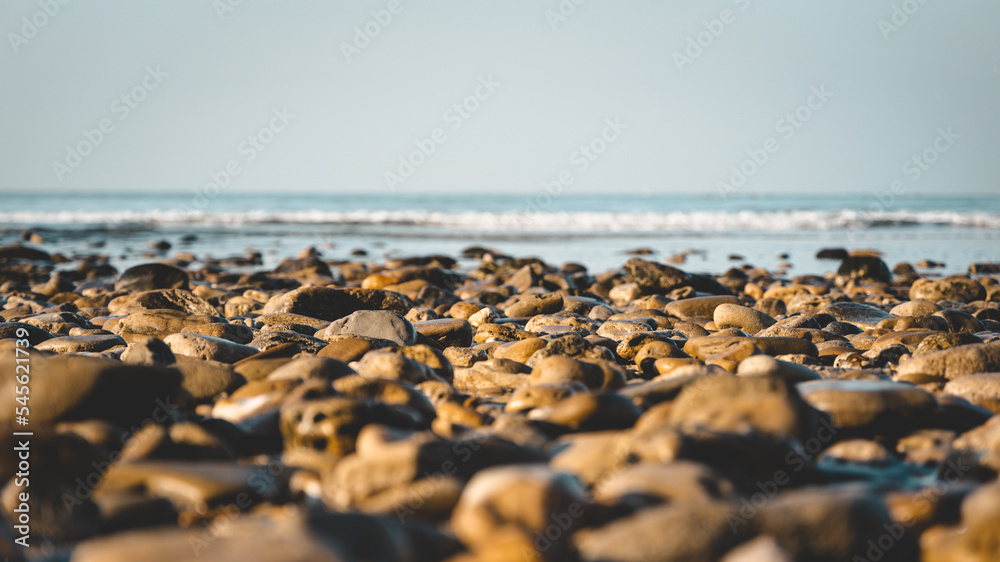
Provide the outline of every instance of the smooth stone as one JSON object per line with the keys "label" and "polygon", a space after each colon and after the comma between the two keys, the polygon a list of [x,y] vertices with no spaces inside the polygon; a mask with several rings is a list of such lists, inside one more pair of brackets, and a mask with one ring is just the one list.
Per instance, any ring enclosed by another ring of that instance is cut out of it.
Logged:
{"label": "smooth stone", "polygon": [[26,317],[21,320],[22,323],[33,325],[50,333],[60,333],[68,336],[68,331],[74,327],[90,328],[93,327],[87,319],[72,313],[66,312],[61,312],[57,313],[45,313]]}
{"label": "smooth stone", "polygon": [[550,516],[565,514],[570,522],[559,536],[552,540],[555,549],[569,542],[571,534],[583,523],[581,516],[589,504],[581,484],[572,476],[554,471],[544,465],[521,465],[517,466],[490,468],[477,473],[464,488],[451,520],[455,533],[465,544],[473,546],[489,542],[491,538],[506,527],[521,528],[529,540],[533,540],[536,532],[543,534],[551,523]]}
{"label": "smooth stone", "polygon": [[946,323],[948,332],[955,333],[977,333],[985,330],[985,326],[979,319],[964,311],[948,309],[937,312],[932,316],[943,319]]}
{"label": "smooth stone", "polygon": [[573,536],[573,541],[580,553],[582,562],[643,562],[653,560],[696,562],[714,562],[722,558],[724,554],[753,535],[752,530],[748,525],[732,525],[733,516],[724,503],[689,503],[652,507],[613,521],[603,526],[581,532]]}
{"label": "smooth stone", "polygon": [[[806,489],[786,491],[778,494],[765,504],[755,519],[761,534],[774,537],[779,545],[795,560],[828,561],[853,560],[857,557],[866,556],[872,544],[886,543],[882,537],[899,535],[888,550],[878,546],[881,562],[901,562],[919,559],[917,533],[910,533],[892,519],[883,501],[873,493],[865,494],[839,490]],[[889,535],[887,529],[901,528],[893,535]]]}
{"label": "smooth stone", "polygon": [[818,380],[822,378],[816,371],[802,365],[776,359],[768,355],[756,355],[742,360],[736,372],[737,376],[772,376],[780,378],[791,384],[813,380]]}
{"label": "smooth stone", "polygon": [[888,266],[881,258],[873,256],[849,256],[843,260],[837,271],[837,285],[846,285],[848,281],[888,283],[892,281],[892,274]]}
{"label": "smooth stone", "polygon": [[[185,327],[200,324],[219,322],[224,322],[223,318],[213,315],[190,315],[183,311],[168,309],[161,310],[143,310],[131,313],[117,321],[117,330],[127,341],[131,341],[127,334],[143,336],[153,336],[162,338],[171,334],[181,332]],[[109,329],[110,322],[105,324],[105,329]]]}
{"label": "smooth stone", "polygon": [[478,362],[485,361],[488,357],[486,353],[480,350],[477,350],[466,347],[448,347],[442,352],[448,360],[455,368],[466,368],[471,367]]}
{"label": "smooth stone", "polygon": [[275,332],[259,332],[250,343],[246,345],[264,352],[276,347],[288,344],[295,344],[301,351],[311,353],[317,353],[329,344],[321,339],[296,332],[288,331],[277,331]]}
{"label": "smooth stone", "polygon": [[335,321],[321,331],[317,333],[317,337],[325,340],[328,336],[341,335],[348,335],[373,338],[390,341],[400,346],[411,345],[417,343],[417,332],[412,324],[401,315],[386,310],[358,310],[345,317]]}
{"label": "smooth stone", "polygon": [[191,358],[183,355],[171,366],[181,373],[181,388],[197,402],[202,402],[211,400],[223,393],[230,393],[246,383],[247,379],[235,371],[231,365],[224,363]]}
{"label": "smooth stone", "polygon": [[184,270],[170,265],[158,263],[147,263],[127,268],[115,281],[114,287],[116,291],[138,292],[161,289],[176,289],[189,290],[189,276]]}
{"label": "smooth stone", "polygon": [[666,294],[675,289],[690,284],[691,278],[686,272],[668,265],[652,262],[638,258],[631,258],[624,265],[625,270],[644,294]]}
{"label": "smooth stone", "polygon": [[255,323],[259,323],[265,326],[281,324],[300,324],[310,326],[319,329],[325,328],[330,323],[327,321],[311,317],[301,314],[282,312],[276,312],[274,313],[263,313],[254,318]]}
{"label": "smooth stone", "polygon": [[35,346],[38,349],[53,351],[59,353],[92,352],[101,352],[115,347],[128,345],[119,335],[66,336],[54,338],[42,342]]}
{"label": "smooth stone", "polygon": [[342,396],[359,400],[373,400],[383,404],[404,406],[417,412],[424,420],[429,421],[435,417],[435,410],[430,398],[424,394],[422,385],[439,385],[447,388],[452,392],[456,392],[449,384],[438,381],[429,381],[421,384],[418,388],[403,382],[381,379],[367,379],[358,375],[348,375],[337,379],[332,382],[333,389]]}
{"label": "smooth stone", "polygon": [[921,541],[923,562],[982,561],[992,561],[1000,558],[1000,546],[995,539],[997,527],[1000,523],[1000,515],[996,507],[1000,502],[1000,484],[990,483],[982,486],[966,496],[960,507],[960,515],[955,522],[953,526],[939,525],[925,532]]}
{"label": "smooth stone", "polygon": [[738,328],[749,334],[755,334],[775,324],[775,319],[761,312],[745,306],[723,303],[714,309],[713,319],[719,330],[732,327]]}
{"label": "smooth stone", "polygon": [[632,401],[618,393],[594,393],[584,392],[574,394],[552,405],[531,410],[528,414],[528,419],[535,420],[568,427],[574,430],[585,431],[597,431],[613,429],[625,429],[633,426],[642,413]]}
{"label": "smooth stone", "polygon": [[987,409],[996,414],[1000,414],[1000,373],[983,373],[963,376],[948,382],[943,389],[945,393],[963,398],[972,403]]}
{"label": "smooth stone", "polygon": [[648,332],[656,328],[652,321],[628,320],[608,320],[603,323],[596,333],[600,336],[613,338],[619,334],[629,334],[637,332]]}
{"label": "smooth stone", "polygon": [[532,337],[526,339],[505,343],[496,348],[493,353],[493,358],[510,359],[523,363],[527,363],[528,359],[537,351],[545,347],[549,343],[545,340],[537,337]]}
{"label": "smooth stone", "polygon": [[476,343],[485,343],[498,341],[503,343],[537,337],[537,335],[511,325],[492,323],[484,323],[477,328],[473,341]]}
{"label": "smooth stone", "polygon": [[259,309],[262,305],[258,302],[242,296],[236,296],[227,300],[223,307],[224,315],[229,318],[247,315],[254,311]]}
{"label": "smooth stone", "polygon": [[232,392],[230,396],[217,399],[212,408],[211,416],[225,420],[242,427],[248,422],[274,422],[273,430],[278,430],[278,413],[280,408],[297,385],[299,381],[285,380],[274,381],[264,380],[251,381]]}
{"label": "smooth stone", "polygon": [[[635,332],[618,341],[615,352],[622,360],[634,362],[638,354],[647,345],[654,342],[659,342],[676,347],[677,343],[669,336],[677,333],[675,332],[670,334],[659,331],[647,332]],[[668,356],[674,356],[683,357],[683,355],[665,355]],[[659,347],[658,349],[662,350],[665,348]]]}
{"label": "smooth stone", "polygon": [[895,306],[890,310],[890,314],[897,316],[920,316],[931,315],[943,309],[934,302],[919,300],[911,300]]}
{"label": "smooth stone", "polygon": [[772,355],[803,354],[813,356],[818,356],[818,350],[815,344],[808,340],[795,337],[739,337],[717,336],[700,336],[690,338],[684,346],[683,351],[692,357],[703,360],[710,356],[715,354],[736,343],[747,341],[755,345],[765,354]]}
{"label": "smooth stone", "polygon": [[820,310],[833,303],[830,297],[822,295],[804,294],[800,294],[792,298],[786,305],[786,312],[792,314]]}
{"label": "smooth stone", "polygon": [[295,358],[282,364],[268,375],[268,380],[298,380],[321,379],[330,381],[356,373],[345,362],[328,357],[308,356],[309,355]]}
{"label": "smooth stone", "polygon": [[900,364],[897,370],[897,376],[916,375],[931,375],[940,376],[952,380],[971,374],[996,372],[1000,371],[1000,343],[987,343],[964,345],[914,356]]}
{"label": "smooth stone", "polygon": [[463,392],[484,392],[492,394],[502,394],[507,390],[530,385],[529,375],[498,371],[483,364],[486,362],[477,362],[470,368],[461,368],[455,369],[453,381],[455,388]]}
{"label": "smooth stone", "polygon": [[896,332],[911,330],[936,331],[947,331],[949,327],[948,322],[942,317],[930,315],[913,315],[901,317],[888,318],[879,322],[876,327],[880,329],[887,329]]}
{"label": "smooth stone", "polygon": [[971,460],[973,465],[968,471],[970,476],[975,476],[979,468],[984,467],[988,469],[986,477],[991,478],[1000,470],[1000,416],[994,415],[979,426],[965,432],[951,442],[951,448],[960,455],[958,459],[967,468]]}
{"label": "smooth stone", "polygon": [[513,318],[527,318],[543,314],[551,314],[562,309],[563,305],[563,299],[561,295],[553,293],[548,294],[529,296],[520,300],[508,306],[505,312],[508,317]]}
{"label": "smooth stone", "polygon": [[[0,340],[5,339],[27,339],[32,346],[35,346],[55,336],[36,326],[20,322],[0,322]],[[26,331],[27,336],[18,336],[20,330],[22,334]]]}
{"label": "smooth stone", "polygon": [[[66,421],[92,418],[108,420],[126,427],[151,415],[160,403],[170,401],[180,387],[181,375],[177,370],[167,368],[124,365],[117,360],[73,355],[52,355],[42,360],[39,350],[31,365],[31,423],[33,428],[43,428],[58,421]],[[3,384],[0,388],[0,399],[14,404],[15,365],[13,349],[0,348],[0,364],[4,368],[0,374]],[[14,427],[14,407],[0,413],[0,427]]]}
{"label": "smooth stone", "polygon": [[923,339],[937,333],[932,331],[924,331],[914,330],[916,331],[893,332],[879,337],[872,342],[871,348],[876,348],[886,345],[899,344],[904,345],[911,349],[916,347]]}
{"label": "smooth stone", "polygon": [[389,351],[378,350],[367,353],[360,361],[352,365],[361,376],[368,378],[381,378],[404,381],[414,385],[429,380],[442,380],[431,368],[419,362],[409,358],[401,354]]}
{"label": "smooth stone", "polygon": [[619,388],[624,385],[624,378],[607,373],[596,364],[560,356],[551,356],[542,360],[532,368],[529,381],[531,385],[548,384],[557,384],[579,382],[588,388],[600,390]]}
{"label": "smooth stone", "polygon": [[793,438],[803,442],[816,434],[825,416],[801,399],[794,384],[777,377],[759,377],[708,376],[700,378],[685,386],[673,402],[669,418],[674,423],[695,425],[723,432],[742,433],[749,429],[778,439]]}
{"label": "smooth stone", "polygon": [[966,303],[985,299],[986,289],[976,280],[965,277],[952,277],[944,279],[918,279],[912,284],[909,294],[910,301],[921,301],[937,302],[943,300]]}
{"label": "smooth stone", "polygon": [[436,319],[413,323],[413,327],[417,332],[434,340],[446,347],[466,347],[471,346],[475,329],[467,320],[451,318]]}
{"label": "smooth stone", "polygon": [[357,337],[348,337],[336,340],[323,347],[318,353],[319,356],[333,358],[348,363],[358,360],[368,352],[377,348],[369,340]]}
{"label": "smooth stone", "polygon": [[921,355],[938,351],[951,349],[960,346],[983,343],[982,339],[975,335],[967,333],[932,333],[920,339],[913,351],[913,355]]}
{"label": "smooth stone", "polygon": [[403,315],[413,306],[407,297],[397,293],[380,289],[338,289],[314,286],[303,287],[272,297],[261,310],[261,314],[280,313],[288,313],[299,314],[321,320],[334,321],[345,317],[359,310],[384,310]]}
{"label": "smooth stone", "polygon": [[230,364],[259,353],[259,349],[250,346],[238,344],[225,339],[189,333],[177,333],[165,337],[163,341],[168,345],[173,353],[203,359],[217,361]]}
{"label": "smooth stone", "polygon": [[212,506],[225,502],[235,502],[240,494],[245,494],[249,498],[256,500],[273,496],[279,491],[280,481],[267,477],[267,466],[246,466],[228,462],[208,461],[193,462],[179,461],[141,461],[114,464],[104,476],[95,493],[99,494],[112,491],[132,489],[141,485],[151,494],[168,498],[180,508],[193,509],[200,504]]}
{"label": "smooth stone", "polygon": [[678,300],[668,303],[665,308],[666,313],[682,320],[686,320],[691,317],[712,318],[715,310],[719,305],[724,304],[740,305],[740,301],[734,296],[717,296],[697,297]]}
{"label": "smooth stone", "polygon": [[82,562],[124,562],[138,560],[149,562],[169,562],[181,560],[211,560],[217,562],[245,562],[249,560],[284,560],[290,562],[341,562],[345,560],[407,560],[416,556],[417,544],[434,559],[443,559],[458,549],[455,541],[429,533],[407,533],[404,526],[385,518],[377,518],[361,514],[333,513],[307,514],[301,510],[282,509],[269,512],[235,512],[239,516],[227,518],[225,512],[214,520],[227,522],[211,527],[217,530],[206,536],[206,528],[199,524],[188,528],[175,527],[144,529],[102,536],[82,543],[73,550],[73,559]]}
{"label": "smooth stone", "polygon": [[842,428],[891,433],[904,429],[916,429],[937,411],[937,403],[931,394],[911,384],[883,381],[855,380],[825,380],[800,383],[798,389],[805,401],[814,407],[831,415],[835,425]]}
{"label": "smooth stone", "polygon": [[588,334],[596,331],[600,327],[601,322],[588,318],[565,312],[550,315],[546,314],[535,315],[528,320],[525,325],[525,330],[531,332],[542,332],[548,329],[564,329],[571,328],[575,330],[582,330]]}
{"label": "smooth stone", "polygon": [[265,379],[276,369],[290,361],[291,357],[267,357],[259,358],[256,356],[252,356],[246,360],[242,360],[233,364],[234,370],[241,375],[248,381],[257,381]]}
{"label": "smooth stone", "polygon": [[155,337],[139,337],[134,339],[122,353],[120,359],[124,364],[141,365],[159,365],[163,366],[173,364],[176,360],[175,356],[169,346],[160,339]]}
{"label": "smooth stone", "polygon": [[183,333],[191,333],[214,337],[228,340],[235,343],[243,345],[247,344],[254,339],[254,333],[252,329],[242,324],[226,323],[210,323],[206,324],[201,324],[185,326],[181,331]]}
{"label": "smooth stone", "polygon": [[721,562],[795,562],[792,556],[773,537],[763,536],[759,536],[740,545],[728,552]]}
{"label": "smooth stone", "polygon": [[881,444],[873,440],[861,439],[848,439],[836,443],[823,451],[820,455],[820,461],[835,464],[847,462],[881,465],[886,465],[894,461],[890,452]]}
{"label": "smooth stone", "polygon": [[303,401],[293,401],[281,407],[280,426],[286,448],[301,447],[322,452],[339,459],[354,452],[357,436],[363,426],[379,421],[372,406],[364,401],[340,397],[328,397]]}
{"label": "smooth stone", "polygon": [[416,345],[403,347],[398,350],[401,355],[428,367],[436,374],[438,378],[447,382],[452,382],[454,375],[454,369],[448,359],[441,350],[426,344],[421,343]]}
{"label": "smooth stone", "polygon": [[576,334],[565,334],[551,337],[545,347],[534,352],[524,364],[533,367],[548,357],[560,356],[578,359],[595,359],[614,360],[614,354],[610,349],[592,340],[584,338]]}
{"label": "smooth stone", "polygon": [[186,290],[180,289],[162,289],[148,291],[114,299],[107,305],[112,315],[127,315],[135,312],[151,310],[175,310],[183,312],[189,315],[205,315],[216,316],[220,313],[207,301]]}
{"label": "smooth stone", "polygon": [[584,387],[571,384],[541,384],[519,388],[514,391],[504,408],[505,412],[524,413],[536,408],[550,406],[579,391],[584,389]]}
{"label": "smooth stone", "polygon": [[624,467],[620,470],[601,479],[594,488],[593,494],[596,501],[609,504],[620,503],[634,510],[658,504],[699,504],[736,499],[735,488],[725,477],[709,467],[695,462],[680,460],[666,465],[662,464],[645,462]]}
{"label": "smooth stone", "polygon": [[837,321],[850,323],[858,326],[862,328],[873,328],[877,326],[879,322],[892,317],[890,314],[878,308],[866,304],[851,302],[839,302],[829,305],[820,311],[832,315]]}

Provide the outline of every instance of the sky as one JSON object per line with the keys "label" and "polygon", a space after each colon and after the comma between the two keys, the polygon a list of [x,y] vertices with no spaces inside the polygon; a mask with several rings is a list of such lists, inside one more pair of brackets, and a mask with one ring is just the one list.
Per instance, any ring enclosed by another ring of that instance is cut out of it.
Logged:
{"label": "sky", "polygon": [[35,0],[0,3],[0,195],[36,192],[184,192],[215,187],[248,192],[383,193],[530,193],[544,189],[583,193],[693,194],[764,193],[822,194],[883,192],[998,194],[1000,190],[1000,4],[994,0],[701,1],[603,0],[301,0],[173,0],[169,2]]}

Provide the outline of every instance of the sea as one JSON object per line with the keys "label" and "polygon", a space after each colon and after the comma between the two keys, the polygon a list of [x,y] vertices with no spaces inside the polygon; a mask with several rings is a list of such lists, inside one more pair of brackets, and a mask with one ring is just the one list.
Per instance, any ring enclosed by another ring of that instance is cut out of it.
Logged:
{"label": "sea", "polygon": [[[715,273],[746,265],[784,270],[788,275],[817,274],[835,270],[839,263],[815,257],[820,249],[877,250],[888,264],[928,262],[923,274],[965,273],[970,263],[1000,262],[1000,196],[844,195],[835,197],[746,194],[732,197],[638,194],[573,195],[540,193],[532,195],[273,193],[222,193],[123,194],[77,193],[0,195],[0,245],[19,242],[29,230],[38,237],[24,244],[68,256],[104,255],[119,269],[185,252],[201,260],[244,256],[259,251],[264,263],[246,268],[263,271],[311,246],[329,260],[370,260],[440,254],[457,257],[468,247],[485,247],[510,256],[541,258],[550,264],[579,263],[595,273],[620,267],[634,250],[644,250],[648,259],[669,260],[688,271]],[[162,252],[151,245],[165,240],[171,247]],[[460,260],[459,267],[475,267],[475,259]]]}

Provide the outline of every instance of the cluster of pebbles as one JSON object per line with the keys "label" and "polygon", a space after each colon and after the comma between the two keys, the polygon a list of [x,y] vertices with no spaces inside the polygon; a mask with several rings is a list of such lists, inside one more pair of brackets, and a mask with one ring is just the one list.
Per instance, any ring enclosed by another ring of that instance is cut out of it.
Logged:
{"label": "cluster of pebbles", "polygon": [[[359,560],[809,561],[997,561],[1000,557],[1000,274],[991,264],[974,264],[964,276],[920,277],[904,263],[893,271],[876,255],[845,255],[837,273],[789,278],[747,266],[716,275],[695,274],[634,256],[619,270],[594,275],[577,263],[554,267],[536,259],[515,259],[484,249],[469,249],[477,264],[460,268],[447,256],[329,263],[310,250],[270,271],[238,273],[214,265],[193,269],[178,261],[138,265],[120,273],[98,258],[68,264],[37,249],[0,247],[0,400],[3,527],[0,554],[10,560],[134,561]],[[15,365],[18,338],[30,344],[30,424],[16,425]],[[21,488],[14,431],[31,430],[29,485]],[[21,494],[30,494],[30,549],[15,545]]]}

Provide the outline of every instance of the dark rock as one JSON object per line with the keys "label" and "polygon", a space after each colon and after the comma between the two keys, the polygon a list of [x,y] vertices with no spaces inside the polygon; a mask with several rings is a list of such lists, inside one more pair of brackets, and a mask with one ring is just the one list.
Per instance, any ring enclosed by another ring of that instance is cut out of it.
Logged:
{"label": "dark rock", "polygon": [[188,290],[189,276],[184,270],[170,265],[157,263],[148,263],[135,266],[125,270],[115,282],[115,291],[137,292],[161,289],[179,289]]}

